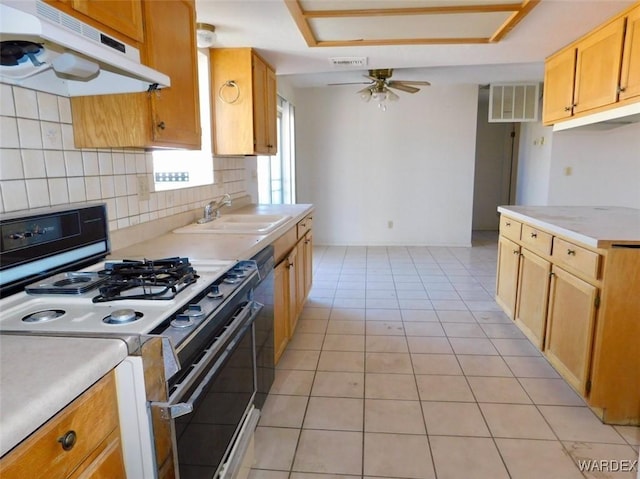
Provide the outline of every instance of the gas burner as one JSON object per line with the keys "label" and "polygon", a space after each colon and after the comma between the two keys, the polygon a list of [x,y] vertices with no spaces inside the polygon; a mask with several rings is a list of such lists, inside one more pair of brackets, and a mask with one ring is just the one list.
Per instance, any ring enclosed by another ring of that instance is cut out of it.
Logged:
{"label": "gas burner", "polygon": [[141,299],[146,300],[171,300],[186,287],[196,281],[198,276],[187,258],[174,257],[165,259],[137,261],[126,260],[119,262],[105,264],[105,269],[100,274],[106,277],[106,282],[100,289],[100,295],[92,299],[93,303],[121,300]]}
{"label": "gas burner", "polygon": [[105,278],[94,272],[64,272],[29,285],[24,290],[29,294],[49,295],[54,294],[79,295],[96,288],[105,281]]}
{"label": "gas burner", "polygon": [[105,317],[102,321],[107,324],[126,324],[134,322],[143,317],[143,314],[132,309],[121,309],[119,310],[113,311],[110,315]]}
{"label": "gas burner", "polygon": [[51,321],[60,317],[64,315],[67,311],[56,309],[54,310],[44,310],[32,313],[22,318],[22,321],[28,323],[39,323]]}

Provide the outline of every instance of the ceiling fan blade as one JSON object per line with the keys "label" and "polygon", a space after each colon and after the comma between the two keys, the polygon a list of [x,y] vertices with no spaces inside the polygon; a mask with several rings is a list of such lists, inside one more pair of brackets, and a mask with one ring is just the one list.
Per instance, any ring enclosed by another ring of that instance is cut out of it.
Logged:
{"label": "ceiling fan blade", "polygon": [[408,93],[415,93],[421,90],[418,88],[407,85],[405,85],[399,82],[390,82],[386,85],[390,88],[394,88]]}
{"label": "ceiling fan blade", "polygon": [[368,91],[371,91],[371,87],[368,87],[364,88],[356,92],[356,94],[360,94]]}
{"label": "ceiling fan blade", "polygon": [[400,83],[410,85],[421,85],[430,86],[431,84],[430,82],[426,81],[411,81],[403,80],[400,80],[396,81],[392,81],[389,83]]}
{"label": "ceiling fan blade", "polygon": [[347,85],[352,85],[367,84],[371,84],[371,82],[349,82],[347,83],[331,83],[326,85],[330,86]]}

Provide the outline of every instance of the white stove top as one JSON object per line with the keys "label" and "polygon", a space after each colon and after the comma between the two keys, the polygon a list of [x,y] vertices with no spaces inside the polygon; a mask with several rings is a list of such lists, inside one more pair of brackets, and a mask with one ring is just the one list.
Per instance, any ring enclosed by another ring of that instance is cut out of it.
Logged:
{"label": "white stove top", "polygon": [[[172,300],[119,300],[93,304],[92,298],[99,294],[95,289],[80,295],[55,295],[45,294],[31,295],[21,292],[0,300],[0,331],[22,331],[35,333],[39,332],[48,333],[54,332],[134,334],[144,334],[151,331],[170,315],[186,307],[192,298],[208,288],[211,284],[237,262],[232,261],[198,260],[191,262],[199,277],[195,283],[189,285]],[[123,309],[131,309],[142,316],[134,322],[121,324],[110,324],[102,321],[114,312]],[[24,318],[34,313],[52,310],[64,311],[61,315],[51,320],[40,322],[24,322]],[[95,271],[103,269],[105,263],[99,263],[88,269]]]}

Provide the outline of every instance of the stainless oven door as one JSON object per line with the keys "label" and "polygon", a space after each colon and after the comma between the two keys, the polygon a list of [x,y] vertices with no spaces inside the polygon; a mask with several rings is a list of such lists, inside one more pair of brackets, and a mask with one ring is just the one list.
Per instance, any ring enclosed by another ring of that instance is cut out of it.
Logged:
{"label": "stainless oven door", "polygon": [[253,324],[263,306],[250,300],[240,307],[224,330],[200,356],[193,365],[181,365],[188,373],[176,383],[172,389],[168,405],[175,422],[175,433],[180,479],[197,479],[218,477],[223,465],[233,459],[228,457],[235,443],[245,439],[238,436],[252,408],[256,389],[255,341]]}

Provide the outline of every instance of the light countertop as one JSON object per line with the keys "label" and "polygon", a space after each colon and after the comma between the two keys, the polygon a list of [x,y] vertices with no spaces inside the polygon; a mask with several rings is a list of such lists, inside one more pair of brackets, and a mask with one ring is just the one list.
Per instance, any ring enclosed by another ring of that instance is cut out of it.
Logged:
{"label": "light countertop", "polygon": [[309,204],[295,204],[293,205],[249,205],[232,211],[233,214],[249,214],[286,215],[292,217],[267,235],[228,234],[224,233],[177,233],[169,232],[156,238],[144,241],[112,252],[110,257],[114,259],[131,259],[160,258],[176,256],[183,256],[192,259],[211,259],[232,260],[249,259],[265,247],[273,242],[307,215],[313,211],[313,206]]}
{"label": "light countertop", "polygon": [[617,207],[561,206],[499,206],[498,211],[516,220],[522,221],[586,245],[598,248],[606,248],[612,245],[640,245],[640,209]]}
{"label": "light countertop", "polygon": [[0,455],[3,455],[33,432],[123,360],[127,355],[127,348],[123,341],[116,339],[101,339],[0,335]]}

